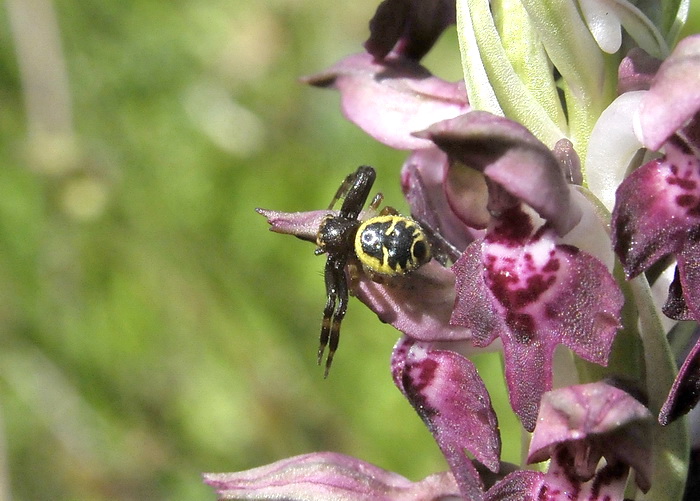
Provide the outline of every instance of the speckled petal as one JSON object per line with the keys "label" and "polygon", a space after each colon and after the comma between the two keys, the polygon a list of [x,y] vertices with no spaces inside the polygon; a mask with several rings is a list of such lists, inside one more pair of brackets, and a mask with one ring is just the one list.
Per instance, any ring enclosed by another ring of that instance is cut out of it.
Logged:
{"label": "speckled petal", "polygon": [[[584,359],[600,364],[606,364],[615,334],[620,325],[620,313],[623,297],[613,278],[601,262],[574,247],[558,244],[553,231],[534,230],[533,223],[525,212],[515,208],[502,216],[483,242],[474,242],[453,267],[456,278],[457,297],[452,322],[472,329],[474,345],[479,346],[489,343],[497,336],[502,339],[511,405],[527,430],[534,429],[541,395],[551,387],[553,353],[557,344],[564,344]],[[478,250],[482,259],[475,258]]]}
{"label": "speckled petal", "polygon": [[392,371],[395,383],[408,399],[431,431],[444,454],[466,499],[481,499],[483,484],[465,451],[469,451],[480,462],[494,472],[498,471],[501,442],[498,432],[498,423],[487,391],[473,364],[463,356],[451,351],[430,349],[430,345],[403,338],[395,348],[392,360]]}
{"label": "speckled petal", "polygon": [[667,156],[653,160],[633,172],[618,188],[612,217],[613,239],[614,247],[623,265],[626,275],[631,278],[644,271],[666,254],[679,252],[683,247],[688,232],[700,226],[700,159],[669,143],[666,147]]}
{"label": "speckled petal", "polygon": [[387,59],[380,62],[375,61],[370,54],[360,53],[345,58],[324,72],[302,79],[313,86],[337,88],[341,93],[342,107],[346,117],[375,139],[395,149],[412,150],[434,146],[430,141],[413,136],[413,132],[423,130],[435,122],[455,117],[469,110],[464,83],[451,83],[433,76],[427,69],[408,59]]}
{"label": "speckled petal", "polygon": [[437,499],[458,495],[459,491],[451,474],[447,473],[432,475],[419,482],[412,482],[398,474],[384,470],[369,463],[341,454],[326,452],[292,457],[264,466],[236,473],[209,473],[204,475],[204,482],[216,490],[218,500],[233,499],[324,501],[331,499],[339,501],[388,501],[424,499]]}

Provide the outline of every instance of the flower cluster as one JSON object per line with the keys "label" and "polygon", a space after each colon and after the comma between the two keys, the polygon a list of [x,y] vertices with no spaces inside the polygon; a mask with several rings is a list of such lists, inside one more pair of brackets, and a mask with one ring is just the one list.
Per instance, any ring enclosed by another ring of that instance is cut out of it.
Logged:
{"label": "flower cluster", "polygon": [[[691,349],[677,376],[666,335],[684,321],[700,321],[700,35],[676,41],[688,8],[685,1],[633,2],[618,0],[384,0],[374,14],[364,52],[347,57],[327,70],[304,80],[311,85],[339,89],[345,116],[383,144],[410,152],[401,172],[401,183],[413,216],[433,237],[435,259],[403,278],[400,288],[362,272],[352,283],[353,294],[402,334],[391,357],[393,381],[426,423],[451,468],[416,483],[354,458],[328,452],[300,456],[244,472],[204,476],[223,499],[316,499],[619,500],[647,495],[649,499],[681,499],[688,459],[686,428],[682,417],[700,401],[700,341]],[[480,349],[501,350],[511,407],[531,437],[527,463],[550,462],[536,471],[502,463],[498,423],[485,386],[468,356]],[[420,62],[444,30],[457,24],[465,81],[449,83],[431,74]],[[328,210],[293,214],[261,210],[275,230],[313,241]],[[578,382],[567,387],[556,384],[558,371]],[[576,356],[554,358],[560,344]]]}

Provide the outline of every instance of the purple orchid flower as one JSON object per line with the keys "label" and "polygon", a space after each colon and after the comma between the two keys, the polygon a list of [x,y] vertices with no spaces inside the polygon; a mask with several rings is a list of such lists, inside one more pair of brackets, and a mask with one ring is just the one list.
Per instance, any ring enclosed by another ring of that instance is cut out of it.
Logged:
{"label": "purple orchid flower", "polygon": [[[652,419],[655,414],[666,425],[693,407],[700,397],[700,342],[692,349],[673,384],[675,367],[666,334],[674,322],[662,322],[658,301],[644,273],[671,254],[678,262],[663,312],[676,319],[700,321],[700,97],[700,35],[675,43],[686,12],[680,0],[661,0],[658,6],[623,0],[490,2],[486,0],[385,0],[377,9],[363,53],[350,56],[304,82],[340,91],[343,114],[372,137],[393,148],[410,151],[401,171],[401,184],[412,214],[430,238],[434,260],[395,280],[381,280],[350,253],[346,270],[348,287],[359,300],[402,334],[390,358],[393,381],[431,431],[451,470],[414,482],[363,461],[334,453],[307,454],[241,473],[205,475],[221,499],[314,499],[619,500],[637,498],[681,500],[688,462],[687,435],[682,420],[664,427]],[[469,357],[480,349],[501,352],[511,406],[530,442],[527,463],[550,462],[537,472],[501,462],[501,439],[488,391]],[[456,22],[465,82],[449,83],[434,76],[419,62],[444,30]],[[325,218],[339,214],[333,210],[288,213],[259,209],[274,230],[314,242]],[[557,356],[563,346],[576,356]]]}

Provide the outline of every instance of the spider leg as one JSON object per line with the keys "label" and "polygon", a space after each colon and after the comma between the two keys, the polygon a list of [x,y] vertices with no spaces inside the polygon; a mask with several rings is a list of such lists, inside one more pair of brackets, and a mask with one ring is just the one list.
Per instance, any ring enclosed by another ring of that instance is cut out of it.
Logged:
{"label": "spider leg", "polygon": [[327,378],[332,362],[335,353],[339,344],[340,330],[342,321],[346,313],[349,299],[347,282],[344,273],[344,266],[337,268],[333,268],[336,275],[335,279],[337,287],[336,291],[337,297],[337,301],[333,315],[329,336],[328,352],[324,374],[324,378]]}
{"label": "spider leg", "polygon": [[382,193],[377,193],[374,197],[372,201],[369,206],[369,210],[376,212],[383,199],[384,198]]}
{"label": "spider leg", "polygon": [[376,172],[371,166],[360,166],[352,176],[352,185],[348,188],[342,205],[340,210],[343,217],[350,219],[354,219],[358,216],[368,197],[376,177]]}
{"label": "spider leg", "polygon": [[321,365],[323,355],[329,340],[332,320],[336,306],[337,294],[337,274],[334,269],[338,267],[337,260],[329,256],[326,262],[324,275],[326,288],[327,299],[324,309],[320,337],[320,343],[318,351],[318,365]]}
{"label": "spider leg", "polygon": [[346,196],[352,184],[357,176],[357,171],[346,176],[331,201],[328,207],[328,210],[333,210],[334,207],[338,200]]}

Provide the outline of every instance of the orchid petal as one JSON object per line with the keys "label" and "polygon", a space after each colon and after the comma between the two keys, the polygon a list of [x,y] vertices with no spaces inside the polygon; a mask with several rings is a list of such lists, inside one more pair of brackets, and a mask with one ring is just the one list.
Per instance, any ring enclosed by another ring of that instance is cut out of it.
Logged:
{"label": "orchid petal", "polygon": [[617,190],[617,199],[612,218],[614,248],[621,260],[627,277],[634,277],[648,268],[666,254],[680,252],[690,230],[700,227],[700,159],[683,151],[670,143],[666,146],[667,154],[665,158],[653,160],[632,173]]}
{"label": "orchid petal", "polygon": [[424,344],[404,338],[396,345],[392,359],[392,370],[395,383],[408,399],[426,424],[443,452],[466,499],[481,499],[483,486],[474,467],[464,451],[469,451],[479,461],[493,472],[498,471],[500,464],[499,459],[501,446],[497,420],[487,391],[473,364],[463,356],[448,350],[433,350]]}
{"label": "orchid petal", "polygon": [[433,146],[429,141],[412,136],[411,133],[425,129],[433,123],[465,113],[469,108],[464,87],[459,83],[450,83],[433,76],[427,69],[408,59],[388,59],[377,63],[370,54],[361,53],[347,57],[322,73],[304,78],[305,82],[318,87],[330,87],[338,89],[341,93],[342,106],[345,116],[375,139],[393,148],[412,150]]}
{"label": "orchid petal", "polygon": [[695,115],[700,111],[700,35],[694,35],[681,40],[668,58],[662,63],[649,91],[642,100],[639,115],[639,125],[642,142],[648,149],[657,150],[677,131]]}
{"label": "orchid petal", "polygon": [[319,227],[322,221],[328,214],[332,214],[334,211],[327,210],[323,211],[314,211],[290,213],[259,208],[255,211],[265,217],[270,225],[270,231],[285,234],[293,235],[303,240],[316,243]]}
{"label": "orchid petal", "polygon": [[601,50],[607,53],[612,54],[618,51],[622,42],[622,36],[620,19],[616,14],[604,0],[589,0],[577,2],[588,27]]}
{"label": "orchid petal", "polygon": [[533,435],[528,454],[528,462],[541,462],[552,456],[558,448],[565,446],[572,460],[565,475],[569,478],[579,478],[586,481],[594,477],[599,458],[603,455],[610,463],[621,462],[634,468],[637,472],[637,480],[646,491],[649,487],[652,470],[651,459],[652,444],[643,438],[649,435],[651,423],[651,414],[647,408],[628,393],[603,381],[553,390],[543,395],[537,426]]}
{"label": "orchid petal", "polygon": [[354,292],[358,299],[376,313],[380,320],[391,325],[408,336],[422,341],[465,340],[470,339],[472,334],[470,329],[450,324],[450,319],[455,298],[454,274],[434,260],[409,274],[401,277],[396,282],[388,281],[384,283],[375,282],[363,274],[354,288]]}
{"label": "orchid petal", "polygon": [[503,341],[507,380],[511,404],[527,430],[534,429],[540,397],[552,385],[552,355],[557,344],[562,343],[584,358],[599,364],[606,364],[615,333],[620,324],[620,312],[624,299],[605,266],[593,257],[572,247],[557,244],[551,233],[541,231],[531,236],[532,227],[525,214],[514,211],[503,215],[501,225],[488,234],[484,241],[470,245],[453,267],[457,282],[457,299],[451,323],[471,328],[475,346],[485,346],[497,336]]}
{"label": "orchid petal", "polygon": [[564,176],[561,165],[551,151],[525,128],[516,122],[481,111],[474,111],[459,117],[437,123],[420,133],[421,137],[429,138],[451,157],[472,168],[479,170],[509,193],[532,207],[555,227],[560,235],[564,235],[579,222],[581,215],[576,205],[571,203],[569,186]]}
{"label": "orchid petal", "polygon": [[333,499],[340,501],[387,501],[421,499],[438,499],[444,496],[457,496],[459,492],[452,476],[447,473],[432,475],[419,482],[413,482],[395,473],[384,470],[369,463],[341,454],[326,452],[292,457],[264,466],[236,473],[209,473],[204,475],[205,482],[216,490],[218,499],[254,499],[314,501]]}
{"label": "orchid petal", "polygon": [[544,474],[540,472],[522,470],[511,473],[488,490],[485,501],[533,501],[550,499],[539,495],[543,488]]}
{"label": "orchid petal", "polygon": [[700,400],[700,342],[696,342],[683,364],[666,400],[659,415],[659,421],[662,425],[666,425],[672,422],[681,416],[687,414],[691,409],[697,405]]}

